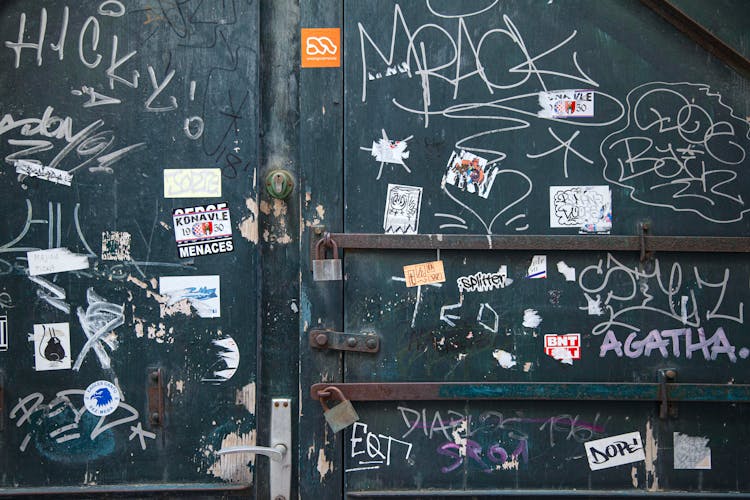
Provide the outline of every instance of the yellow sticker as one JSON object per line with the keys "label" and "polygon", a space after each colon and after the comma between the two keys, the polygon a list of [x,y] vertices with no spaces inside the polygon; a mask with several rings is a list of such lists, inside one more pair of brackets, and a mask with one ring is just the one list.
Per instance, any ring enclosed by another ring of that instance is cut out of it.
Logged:
{"label": "yellow sticker", "polygon": [[441,282],[445,282],[445,274],[442,260],[436,261],[404,266],[404,275],[407,287],[411,287]]}
{"label": "yellow sticker", "polygon": [[217,168],[192,168],[188,169],[164,169],[164,198],[200,198],[221,197],[221,169]]}

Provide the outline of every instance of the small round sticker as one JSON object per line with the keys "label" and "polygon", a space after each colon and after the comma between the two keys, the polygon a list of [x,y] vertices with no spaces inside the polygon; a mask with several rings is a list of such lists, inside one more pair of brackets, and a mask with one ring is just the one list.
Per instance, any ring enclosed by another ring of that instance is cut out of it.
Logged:
{"label": "small round sticker", "polygon": [[117,408],[121,399],[119,390],[115,385],[108,381],[100,380],[89,385],[85,391],[84,396],[84,403],[87,410],[91,413],[97,416],[105,416],[114,412]]}

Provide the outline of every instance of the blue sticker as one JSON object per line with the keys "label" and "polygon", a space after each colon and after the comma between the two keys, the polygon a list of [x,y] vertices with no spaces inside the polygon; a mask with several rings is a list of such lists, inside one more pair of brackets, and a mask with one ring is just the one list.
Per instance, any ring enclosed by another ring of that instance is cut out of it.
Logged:
{"label": "blue sticker", "polygon": [[105,416],[114,412],[117,408],[121,399],[119,390],[115,385],[108,381],[100,380],[89,385],[85,391],[84,396],[84,403],[87,410],[91,413],[97,416]]}

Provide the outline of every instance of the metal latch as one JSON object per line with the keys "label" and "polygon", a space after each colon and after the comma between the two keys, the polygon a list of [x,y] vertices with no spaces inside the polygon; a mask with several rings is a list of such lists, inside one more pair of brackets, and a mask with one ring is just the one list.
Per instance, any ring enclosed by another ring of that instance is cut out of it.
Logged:
{"label": "metal latch", "polygon": [[291,400],[287,398],[274,398],[272,402],[271,414],[270,447],[260,446],[242,446],[223,448],[217,451],[218,455],[234,453],[250,453],[268,456],[271,460],[270,465],[270,498],[276,500],[290,500],[291,490],[292,456],[291,449],[292,433]]}
{"label": "metal latch", "polygon": [[158,368],[149,369],[147,396],[148,402],[148,412],[149,422],[152,427],[162,426],[164,423],[164,390],[162,370]]}
{"label": "metal latch", "polygon": [[669,417],[676,418],[678,415],[678,410],[676,404],[669,399],[669,391],[668,384],[676,382],[677,373],[675,369],[658,369],[659,385],[659,394],[660,404],[659,417],[662,419],[666,419]]}
{"label": "metal latch", "polygon": [[313,348],[348,351],[375,353],[379,351],[379,336],[373,332],[352,333],[338,332],[326,329],[312,329],[309,333],[309,343]]}

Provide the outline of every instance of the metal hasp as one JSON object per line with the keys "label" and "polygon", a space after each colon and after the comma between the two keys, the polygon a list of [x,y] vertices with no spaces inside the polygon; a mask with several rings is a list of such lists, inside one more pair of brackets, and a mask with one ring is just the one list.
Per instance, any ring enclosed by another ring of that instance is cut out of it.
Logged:
{"label": "metal hasp", "polygon": [[267,191],[270,196],[277,199],[285,199],[292,193],[294,186],[294,182],[292,176],[288,171],[281,169],[276,169],[269,172],[266,177],[265,182]]}
{"label": "metal hasp", "polygon": [[291,398],[274,398],[272,401],[270,438],[271,446],[242,446],[223,448],[217,451],[217,455],[236,453],[248,453],[264,455],[271,459],[270,468],[270,498],[274,500],[289,500],[291,493],[292,455],[291,451],[292,435]]}
{"label": "metal hasp", "polygon": [[158,427],[164,425],[164,393],[163,376],[161,368],[150,368],[148,376],[148,386],[147,393],[149,422],[152,427]]}
{"label": "metal hasp", "polygon": [[[640,252],[647,249],[648,253],[659,252],[738,253],[750,253],[750,237],[700,237],[678,236],[657,236],[642,234],[635,236],[603,235],[507,235],[445,234],[404,234],[342,233],[326,233],[342,249],[427,250],[433,249],[448,250],[543,250],[578,251],[582,250],[601,251],[629,251]],[[315,248],[319,236],[311,234],[311,248]]]}
{"label": "metal hasp", "polygon": [[677,406],[670,399],[668,384],[674,383],[677,377],[677,371],[674,369],[659,369],[658,374],[660,387],[659,391],[660,399],[660,408],[659,415],[661,419],[666,419],[669,417],[676,418],[678,414]]}
{"label": "metal hasp", "polygon": [[571,400],[660,402],[660,413],[665,419],[669,412],[670,405],[679,402],[750,403],[750,384],[681,384],[668,382],[676,377],[675,370],[667,369],[660,372],[661,381],[657,383],[600,383],[578,382],[406,382],[390,383],[321,383],[312,385],[310,394],[313,399],[319,399],[319,393],[334,387],[339,389],[346,400],[356,401],[487,400]]}
{"label": "metal hasp", "polygon": [[350,351],[370,353],[375,353],[379,351],[379,336],[373,332],[351,333],[338,332],[326,329],[312,329],[309,333],[309,345],[315,348],[342,351]]}

